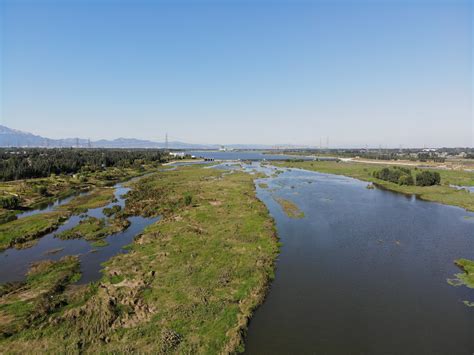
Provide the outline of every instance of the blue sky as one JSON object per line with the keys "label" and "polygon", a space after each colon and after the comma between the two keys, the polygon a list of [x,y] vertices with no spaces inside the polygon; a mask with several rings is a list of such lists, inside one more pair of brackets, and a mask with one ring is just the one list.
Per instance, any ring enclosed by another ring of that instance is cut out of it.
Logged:
{"label": "blue sky", "polygon": [[331,146],[473,146],[472,87],[473,15],[471,1],[412,0],[256,1],[165,1],[75,0],[47,1],[1,0],[1,99],[0,124],[54,138],[78,136],[91,139],[125,137],[163,140],[166,131],[173,138],[194,143],[243,143],[319,145],[321,137],[329,137]]}

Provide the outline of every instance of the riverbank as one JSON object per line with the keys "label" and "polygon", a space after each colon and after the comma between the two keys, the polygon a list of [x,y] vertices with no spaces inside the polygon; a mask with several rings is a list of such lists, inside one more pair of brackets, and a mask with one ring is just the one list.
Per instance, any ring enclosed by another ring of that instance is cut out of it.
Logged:
{"label": "riverbank", "polygon": [[4,337],[0,342],[3,351],[96,352],[164,352],[187,353],[228,353],[243,350],[242,337],[253,310],[263,301],[268,285],[274,274],[274,261],[279,251],[274,224],[264,204],[257,199],[252,175],[241,172],[227,173],[214,169],[192,166],[159,173],[141,180],[128,195],[125,212],[147,216],[163,216],[160,221],[146,229],[129,248],[129,253],[115,256],[106,263],[102,278],[99,282],[82,286],[66,286],[61,295],[61,305],[47,311],[42,317],[32,319],[26,328]]}
{"label": "riverbank", "polygon": [[428,187],[412,186],[403,186],[378,179],[373,177],[373,172],[386,166],[379,165],[349,162],[340,162],[313,161],[309,162],[274,162],[275,166],[291,168],[297,168],[331,174],[342,175],[373,183],[384,189],[408,195],[415,195],[419,198],[427,201],[438,202],[443,204],[461,207],[469,211],[474,211],[474,194],[464,190],[460,190],[450,187],[450,185],[463,186],[474,186],[474,173],[462,171],[442,170],[435,170],[441,174],[441,185]]}

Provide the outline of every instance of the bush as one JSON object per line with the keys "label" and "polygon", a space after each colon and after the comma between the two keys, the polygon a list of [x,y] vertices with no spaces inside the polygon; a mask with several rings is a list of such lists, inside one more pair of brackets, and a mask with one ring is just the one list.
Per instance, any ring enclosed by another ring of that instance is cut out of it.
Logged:
{"label": "bush", "polygon": [[0,224],[8,223],[9,222],[17,219],[15,212],[10,211],[5,213],[4,213],[0,215]]}
{"label": "bush", "polygon": [[18,208],[20,202],[18,197],[13,195],[8,195],[10,196],[4,196],[0,197],[0,206],[1,208],[13,210]]}
{"label": "bush", "polygon": [[399,185],[407,185],[409,186],[414,185],[414,180],[412,176],[410,175],[402,175],[401,177],[400,175],[399,182],[398,180]]}
{"label": "bush", "polygon": [[438,172],[426,171],[422,171],[416,175],[416,185],[419,186],[430,186],[439,185],[441,181],[441,178],[439,173]]}
{"label": "bush", "polygon": [[184,201],[186,206],[188,206],[192,204],[192,196],[188,194],[186,196],[185,194]]}
{"label": "bush", "polygon": [[373,175],[374,177],[382,180],[387,181],[401,185],[414,185],[414,180],[411,174],[411,170],[407,168],[399,167],[393,167],[391,168],[384,168],[378,171],[374,171]]}
{"label": "bush", "polygon": [[103,209],[103,213],[106,217],[110,217],[115,214],[116,214],[122,210],[120,209],[122,209],[120,205],[115,205],[110,208],[107,207]]}

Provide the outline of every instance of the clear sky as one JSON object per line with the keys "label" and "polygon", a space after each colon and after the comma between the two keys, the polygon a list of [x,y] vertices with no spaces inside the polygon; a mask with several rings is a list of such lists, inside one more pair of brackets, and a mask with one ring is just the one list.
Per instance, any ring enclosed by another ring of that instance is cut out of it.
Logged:
{"label": "clear sky", "polygon": [[329,137],[330,146],[472,146],[474,142],[472,107],[473,93],[473,8],[470,0],[391,0],[249,1],[227,0],[216,1],[72,0],[0,0],[1,40],[1,98],[0,124],[53,138],[75,137],[102,138],[131,137],[163,141],[166,131],[173,138],[192,143],[243,143],[320,145],[320,137]]}

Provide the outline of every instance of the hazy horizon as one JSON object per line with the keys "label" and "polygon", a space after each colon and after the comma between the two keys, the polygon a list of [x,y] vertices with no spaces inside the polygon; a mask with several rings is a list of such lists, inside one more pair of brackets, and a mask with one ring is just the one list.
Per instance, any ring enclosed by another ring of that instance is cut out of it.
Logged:
{"label": "hazy horizon", "polygon": [[329,137],[329,147],[411,147],[474,146],[472,106],[473,92],[472,52],[473,48],[472,6],[470,1],[368,1],[261,1],[254,3],[236,0],[223,4],[211,1],[118,1],[98,0],[42,1],[5,0],[0,4],[1,28],[1,66],[0,125],[55,139],[73,137],[97,139],[136,138],[162,142],[167,131],[170,140],[206,144],[321,145],[325,146]]}

